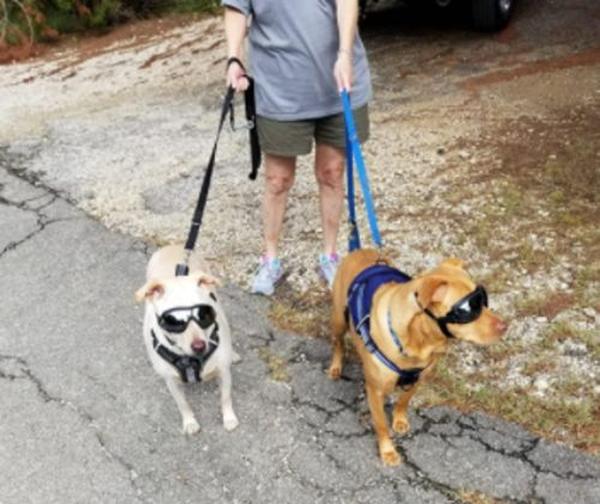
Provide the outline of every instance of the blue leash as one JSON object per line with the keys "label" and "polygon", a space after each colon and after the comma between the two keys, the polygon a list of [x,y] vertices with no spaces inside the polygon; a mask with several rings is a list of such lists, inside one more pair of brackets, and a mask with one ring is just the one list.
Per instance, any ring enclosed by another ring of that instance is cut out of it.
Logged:
{"label": "blue leash", "polygon": [[374,205],[369,186],[368,178],[360,144],[354,123],[349,94],[345,89],[341,93],[345,123],[346,147],[348,212],[351,229],[349,239],[349,252],[361,248],[360,236],[356,220],[353,168],[353,160],[355,160],[359,179],[363,195],[373,242],[378,247],[382,247],[382,242],[378,226]]}

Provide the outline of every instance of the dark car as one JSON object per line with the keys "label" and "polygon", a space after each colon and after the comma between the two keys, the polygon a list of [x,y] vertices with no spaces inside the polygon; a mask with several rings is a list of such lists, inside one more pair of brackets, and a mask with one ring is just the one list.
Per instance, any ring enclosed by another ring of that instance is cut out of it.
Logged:
{"label": "dark car", "polygon": [[[514,6],[516,0],[404,0],[404,3],[411,4],[422,4],[427,3],[436,5],[440,8],[449,8],[457,4],[465,4],[470,11],[473,25],[477,30],[492,31],[496,31],[505,27],[510,19]],[[368,4],[378,0],[360,0],[361,9],[364,10]]]}
{"label": "dark car", "polygon": [[[514,5],[514,0],[469,0],[471,4],[471,11],[474,24],[476,28],[484,30],[498,30],[504,28],[508,22],[512,13]],[[436,0],[437,4],[450,2],[453,0]]]}

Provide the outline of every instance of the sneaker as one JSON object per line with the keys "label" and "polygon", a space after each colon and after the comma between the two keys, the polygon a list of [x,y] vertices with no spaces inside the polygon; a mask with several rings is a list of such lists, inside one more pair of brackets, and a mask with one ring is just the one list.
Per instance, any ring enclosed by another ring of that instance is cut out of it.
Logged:
{"label": "sneaker", "polygon": [[268,258],[264,256],[261,259],[260,265],[256,272],[252,282],[251,292],[267,296],[271,296],[274,292],[276,285],[281,279],[283,274],[283,270],[279,259],[275,258]]}
{"label": "sneaker", "polygon": [[320,254],[319,259],[319,272],[321,277],[327,284],[330,289],[332,287],[336,272],[340,262],[340,257],[335,253],[328,255],[324,254]]}

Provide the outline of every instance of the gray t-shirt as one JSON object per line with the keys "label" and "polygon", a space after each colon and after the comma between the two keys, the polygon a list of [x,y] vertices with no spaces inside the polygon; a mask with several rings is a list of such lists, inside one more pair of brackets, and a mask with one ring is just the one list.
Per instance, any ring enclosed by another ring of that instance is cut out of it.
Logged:
{"label": "gray t-shirt", "polygon": [[[336,0],[222,0],[222,4],[236,9],[252,18],[248,36],[249,42],[249,72],[255,79],[257,114],[271,119],[289,121],[323,117],[341,112],[342,107],[333,71],[339,48],[339,39],[336,10]],[[367,103],[371,97],[371,79],[365,50],[358,34],[353,49],[353,80],[351,97],[353,109]]]}

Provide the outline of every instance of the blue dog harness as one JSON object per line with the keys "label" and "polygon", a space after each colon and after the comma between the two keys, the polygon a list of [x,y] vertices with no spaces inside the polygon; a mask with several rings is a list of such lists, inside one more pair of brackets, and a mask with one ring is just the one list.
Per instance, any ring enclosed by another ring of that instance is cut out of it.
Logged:
{"label": "blue dog harness", "polygon": [[[387,283],[405,283],[411,280],[411,277],[397,269],[385,264],[375,264],[361,272],[352,282],[348,291],[347,312],[350,319],[367,350],[374,355],[387,367],[399,375],[398,384],[402,386],[411,385],[418,382],[422,368],[401,369],[380,351],[370,334],[370,315],[373,298],[378,288]],[[388,316],[388,325],[394,342],[402,353],[403,348],[399,339],[392,327]]]}

